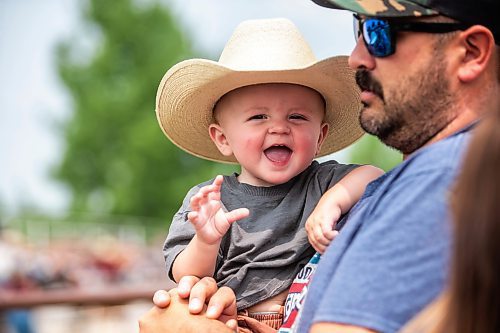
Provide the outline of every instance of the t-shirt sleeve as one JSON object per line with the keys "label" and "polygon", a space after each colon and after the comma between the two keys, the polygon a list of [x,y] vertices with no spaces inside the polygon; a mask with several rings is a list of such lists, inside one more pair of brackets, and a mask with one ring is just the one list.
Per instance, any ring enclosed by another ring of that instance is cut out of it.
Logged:
{"label": "t-shirt sleeve", "polygon": [[194,186],[187,194],[179,210],[174,215],[163,249],[166,267],[169,279],[175,282],[172,273],[172,266],[177,256],[188,244],[194,236],[195,232],[194,228],[187,219],[187,215],[190,210],[190,200],[193,195],[197,193],[201,186]]}
{"label": "t-shirt sleeve", "polygon": [[[361,214],[370,216],[370,221],[366,221],[362,224],[348,222],[345,228],[350,244],[346,251],[336,261],[333,275],[320,277],[319,267],[315,278],[323,279],[325,287],[322,291],[324,295],[313,318],[313,322],[332,322],[364,327],[381,332],[396,332],[401,326],[434,298],[444,286],[447,269],[447,259],[449,251],[449,230],[447,211],[447,192],[449,177],[443,177],[442,171],[417,175],[399,181],[391,187],[376,206]],[[326,262],[336,249],[335,242],[340,241],[341,233],[322,258]]]}
{"label": "t-shirt sleeve", "polygon": [[319,170],[316,174],[316,177],[319,183],[324,183],[327,179],[325,191],[332,187],[336,184],[344,177],[349,173],[361,165],[354,164],[342,164],[333,160],[324,162],[319,165]]}

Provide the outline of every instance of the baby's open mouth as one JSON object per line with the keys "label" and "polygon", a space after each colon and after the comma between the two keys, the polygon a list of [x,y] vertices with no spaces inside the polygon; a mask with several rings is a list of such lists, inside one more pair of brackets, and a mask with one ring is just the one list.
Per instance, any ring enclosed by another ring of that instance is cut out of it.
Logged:
{"label": "baby's open mouth", "polygon": [[265,155],[270,161],[280,163],[285,163],[289,160],[291,155],[293,151],[288,147],[283,145],[275,145],[277,146],[272,146],[264,150]]}

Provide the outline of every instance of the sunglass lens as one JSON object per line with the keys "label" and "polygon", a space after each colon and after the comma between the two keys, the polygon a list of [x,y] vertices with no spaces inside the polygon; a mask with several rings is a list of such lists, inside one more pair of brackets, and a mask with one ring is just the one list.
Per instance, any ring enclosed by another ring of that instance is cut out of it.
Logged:
{"label": "sunglass lens", "polygon": [[390,27],[389,22],[385,20],[377,19],[368,19],[363,22],[363,37],[367,47],[368,51],[373,55],[379,57],[384,57],[389,55],[394,52],[392,43]]}

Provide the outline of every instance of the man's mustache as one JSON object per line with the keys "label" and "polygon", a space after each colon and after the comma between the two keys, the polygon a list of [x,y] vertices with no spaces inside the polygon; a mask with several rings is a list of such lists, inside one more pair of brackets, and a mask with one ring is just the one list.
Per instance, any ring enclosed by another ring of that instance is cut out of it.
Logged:
{"label": "man's mustache", "polygon": [[357,84],[362,91],[369,91],[373,93],[379,97],[383,100],[384,100],[383,91],[381,84],[375,79],[371,76],[371,73],[364,69],[360,69],[356,71],[355,79]]}

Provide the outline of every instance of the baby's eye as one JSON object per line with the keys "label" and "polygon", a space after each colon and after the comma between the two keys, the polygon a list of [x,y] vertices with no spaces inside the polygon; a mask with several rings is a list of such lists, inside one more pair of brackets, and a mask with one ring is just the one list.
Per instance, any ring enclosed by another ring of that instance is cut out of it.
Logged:
{"label": "baby's eye", "polygon": [[263,114],[257,114],[259,115],[254,115],[249,118],[249,120],[259,120],[266,119],[266,116]]}
{"label": "baby's eye", "polygon": [[304,115],[298,114],[293,114],[288,117],[291,119],[296,119],[303,120],[307,120],[307,119]]}

